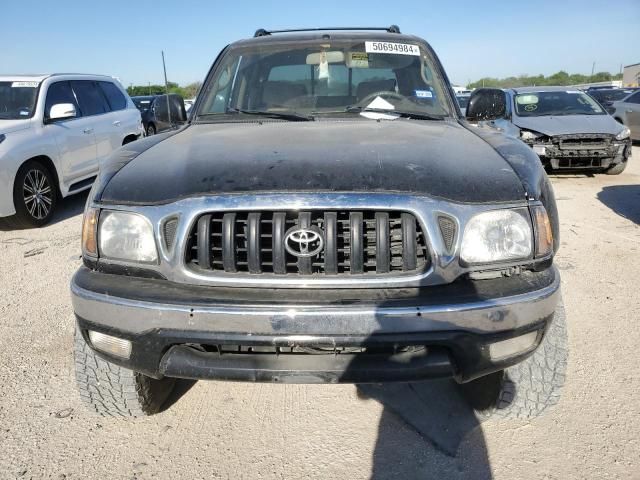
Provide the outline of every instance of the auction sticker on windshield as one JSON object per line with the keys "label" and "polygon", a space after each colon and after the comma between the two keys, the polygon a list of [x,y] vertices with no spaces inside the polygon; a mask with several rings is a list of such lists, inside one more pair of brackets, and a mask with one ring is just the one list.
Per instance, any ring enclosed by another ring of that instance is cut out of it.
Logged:
{"label": "auction sticker on windshield", "polygon": [[26,87],[33,88],[38,86],[38,82],[32,81],[14,81],[16,82],[12,82],[11,88],[24,88]]}
{"label": "auction sticker on windshield", "polygon": [[393,54],[408,55],[419,56],[420,52],[419,47],[416,45],[400,43],[365,41],[365,51],[368,53],[374,53]]}

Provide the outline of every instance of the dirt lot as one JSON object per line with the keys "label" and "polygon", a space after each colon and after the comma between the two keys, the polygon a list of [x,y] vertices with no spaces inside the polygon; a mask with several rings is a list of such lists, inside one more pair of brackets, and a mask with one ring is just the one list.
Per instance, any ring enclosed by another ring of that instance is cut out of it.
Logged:
{"label": "dirt lot", "polygon": [[183,383],[168,409],[155,417],[127,422],[97,417],[83,409],[73,381],[72,344],[73,320],[67,283],[79,264],[80,215],[86,196],[63,201],[63,210],[53,224],[41,230],[0,233],[0,478],[329,478],[333,477],[362,478],[640,478],[640,325],[640,282],[640,147],[635,147],[631,165],[621,176],[557,176],[553,178],[562,221],[562,247],[557,262],[562,272],[564,296],[568,314],[570,349],[568,380],[560,405],[547,415],[529,423],[514,421],[491,421],[481,424],[461,405],[450,382],[378,387],[238,384],[211,382]]}

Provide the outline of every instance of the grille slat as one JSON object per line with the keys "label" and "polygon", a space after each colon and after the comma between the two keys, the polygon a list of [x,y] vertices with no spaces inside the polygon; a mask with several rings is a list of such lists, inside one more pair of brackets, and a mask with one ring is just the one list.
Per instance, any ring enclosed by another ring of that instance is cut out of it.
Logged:
{"label": "grille slat", "polygon": [[[213,212],[200,216],[189,237],[185,260],[188,266],[217,275],[234,274],[266,274],[311,276],[350,275],[393,275],[414,273],[428,268],[429,260],[425,235],[415,217],[411,213],[392,211],[311,211]],[[286,232],[293,227],[308,228],[323,235],[324,248],[312,257],[295,257],[285,247]]]}
{"label": "grille slat", "polygon": [[249,270],[250,273],[262,273],[261,262],[260,235],[261,229],[261,224],[260,222],[261,212],[253,212],[248,214],[246,229],[245,235],[247,239],[248,260]]}
{"label": "grille slat", "polygon": [[364,269],[363,252],[363,216],[362,212],[352,212],[350,215],[350,234],[349,239],[350,251],[351,273],[354,274],[358,274],[363,273]]}
{"label": "grille slat", "polygon": [[209,268],[211,264],[210,231],[211,221],[211,215],[203,215],[198,221],[197,227],[199,243],[197,254],[198,265],[202,268]]}
{"label": "grille slat", "polygon": [[236,213],[227,213],[223,215],[222,224],[222,230],[223,228],[222,237],[222,249],[223,267],[226,272],[236,272],[236,251],[234,239],[236,235],[235,227],[236,223]]}
{"label": "grille slat", "polygon": [[[298,269],[301,274],[308,275],[312,273],[312,261],[311,257],[299,257],[297,262],[298,266]],[[298,216],[298,225],[302,228],[307,228],[311,226],[311,212],[300,212]]]}

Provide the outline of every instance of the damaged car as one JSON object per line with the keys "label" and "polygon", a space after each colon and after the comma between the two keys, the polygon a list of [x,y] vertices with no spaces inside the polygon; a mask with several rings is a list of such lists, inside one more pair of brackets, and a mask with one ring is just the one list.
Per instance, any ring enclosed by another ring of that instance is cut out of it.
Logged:
{"label": "damaged car", "polygon": [[546,168],[553,171],[566,169],[584,171],[604,172],[613,175],[623,173],[632,151],[629,128],[615,121],[598,102],[584,92],[565,87],[523,87],[510,89],[482,88],[472,93],[466,113],[467,120],[481,127],[490,128],[521,139],[534,150]]}
{"label": "damaged car", "polygon": [[82,239],[83,263],[70,284],[76,320],[75,355],[76,379],[82,398],[97,414],[117,416],[145,416],[161,409],[177,378],[280,383],[359,383],[404,382],[445,377],[454,379],[478,412],[521,417],[537,416],[558,401],[567,361],[565,316],[554,257],[559,247],[559,219],[551,184],[533,151],[517,139],[473,127],[460,115],[453,90],[435,53],[424,40],[392,28],[274,32],[259,29],[253,38],[230,43],[215,60],[184,128],[148,137],[117,151],[102,167],[85,209]]}

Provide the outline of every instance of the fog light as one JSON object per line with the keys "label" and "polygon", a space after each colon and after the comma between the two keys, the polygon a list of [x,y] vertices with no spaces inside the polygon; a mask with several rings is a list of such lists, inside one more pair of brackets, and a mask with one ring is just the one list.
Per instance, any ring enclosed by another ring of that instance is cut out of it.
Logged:
{"label": "fog light", "polygon": [[89,335],[90,340],[94,348],[108,354],[118,357],[126,359],[130,357],[132,346],[131,342],[128,340],[119,338],[90,330]]}
{"label": "fog light", "polygon": [[528,351],[535,345],[539,331],[533,331],[522,335],[509,339],[490,344],[489,347],[489,352],[491,360],[498,360],[513,356]]}

